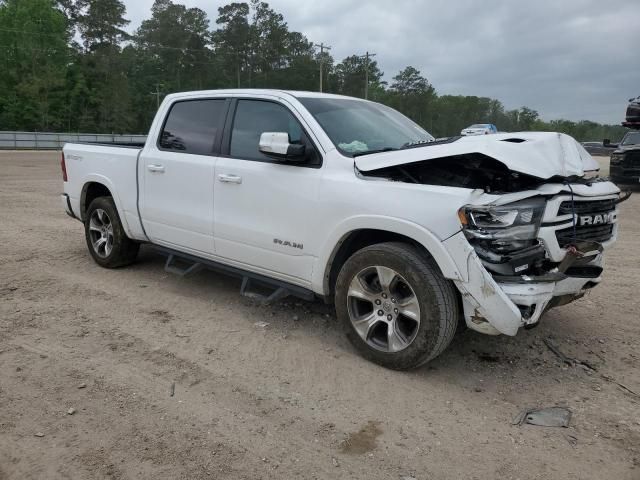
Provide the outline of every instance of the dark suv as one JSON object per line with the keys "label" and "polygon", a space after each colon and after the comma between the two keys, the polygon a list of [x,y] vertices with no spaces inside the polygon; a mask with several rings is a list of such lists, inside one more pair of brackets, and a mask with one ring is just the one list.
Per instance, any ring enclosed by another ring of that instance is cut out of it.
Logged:
{"label": "dark suv", "polygon": [[636,98],[629,99],[629,104],[627,108],[626,115],[626,120],[622,125],[632,128],[640,129],[640,95]]}
{"label": "dark suv", "polygon": [[619,144],[617,149],[611,154],[610,161],[610,177],[613,182],[623,184],[636,184],[640,183],[640,130],[636,131],[631,131],[627,132]]}

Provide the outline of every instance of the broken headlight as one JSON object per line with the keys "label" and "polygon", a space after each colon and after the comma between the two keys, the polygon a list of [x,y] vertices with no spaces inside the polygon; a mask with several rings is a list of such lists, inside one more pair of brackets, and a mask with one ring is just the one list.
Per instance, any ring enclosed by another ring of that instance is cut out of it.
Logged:
{"label": "broken headlight", "polygon": [[459,210],[459,215],[465,236],[472,244],[480,246],[489,251],[502,255],[522,250],[538,244],[537,237],[546,202],[544,198],[534,198],[504,205],[466,206]]}

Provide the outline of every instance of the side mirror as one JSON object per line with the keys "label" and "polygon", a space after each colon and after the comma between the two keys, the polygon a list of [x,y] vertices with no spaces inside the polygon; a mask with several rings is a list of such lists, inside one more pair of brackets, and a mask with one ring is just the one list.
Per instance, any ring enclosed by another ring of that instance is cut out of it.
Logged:
{"label": "side mirror", "polygon": [[305,146],[302,144],[294,144],[290,143],[289,135],[285,132],[262,132],[259,143],[259,151],[264,154],[270,156],[283,160],[295,162],[300,162],[305,160]]}

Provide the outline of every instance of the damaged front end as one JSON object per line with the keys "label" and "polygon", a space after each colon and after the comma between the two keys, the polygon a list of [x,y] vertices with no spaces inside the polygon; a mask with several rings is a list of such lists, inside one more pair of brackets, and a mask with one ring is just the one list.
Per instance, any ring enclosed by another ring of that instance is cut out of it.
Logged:
{"label": "damaged front end", "polygon": [[480,259],[487,269],[496,274],[503,276],[511,276],[532,270],[538,272],[544,270],[545,254],[545,248],[538,239],[538,233],[544,212],[545,204],[545,199],[541,197],[535,197],[504,205],[485,205],[475,206],[469,205],[462,208],[457,212],[463,228],[464,235],[473,246]]}
{"label": "damaged front end", "polygon": [[460,268],[467,268],[468,280],[455,282],[462,294],[466,322],[470,328],[489,334],[515,334],[520,327],[530,328],[538,323],[543,313],[550,308],[568,303],[581,297],[600,282],[604,264],[603,251],[615,241],[617,234],[617,204],[621,201],[618,189],[609,182],[594,180],[588,183],[564,184],[545,184],[533,191],[503,195],[486,204],[486,194],[480,195],[477,204],[466,205],[458,211],[463,230],[444,242],[454,257],[460,259]]}
{"label": "damaged front end", "polygon": [[575,140],[563,134],[532,132],[476,138],[472,137],[407,152],[391,152],[356,161],[356,167],[362,175],[389,181],[470,189],[465,205],[456,207],[461,230],[442,241],[463,276],[454,280],[461,293],[466,323],[469,327],[482,333],[515,335],[519,328],[536,326],[545,310],[576,300],[600,282],[604,264],[603,251],[616,241],[618,227],[617,218],[620,191],[613,183],[595,176],[598,165]]}

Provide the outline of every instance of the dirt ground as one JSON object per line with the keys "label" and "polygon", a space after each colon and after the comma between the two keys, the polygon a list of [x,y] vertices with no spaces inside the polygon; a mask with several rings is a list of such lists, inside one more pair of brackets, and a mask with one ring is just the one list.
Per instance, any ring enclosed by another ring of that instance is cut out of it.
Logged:
{"label": "dirt ground", "polygon": [[[138,263],[122,270],[104,270],[92,262],[85,245],[82,224],[64,215],[59,199],[61,188],[58,153],[3,152],[0,161],[0,479],[52,479],[63,478],[166,479],[355,478],[378,479],[640,479],[640,398],[617,384],[640,393],[640,295],[640,191],[621,207],[621,236],[609,254],[604,283],[579,302],[550,311],[538,328],[510,337],[488,337],[469,331],[461,332],[443,355],[420,370],[407,373],[389,372],[360,358],[341,335],[332,311],[323,304],[286,300],[268,308],[239,296],[239,280],[206,271],[184,279],[163,272],[163,258],[143,247]],[[511,425],[511,421],[522,408],[567,405],[573,413],[569,429]],[[549,337],[566,354],[594,367],[563,364],[542,342]]]}

